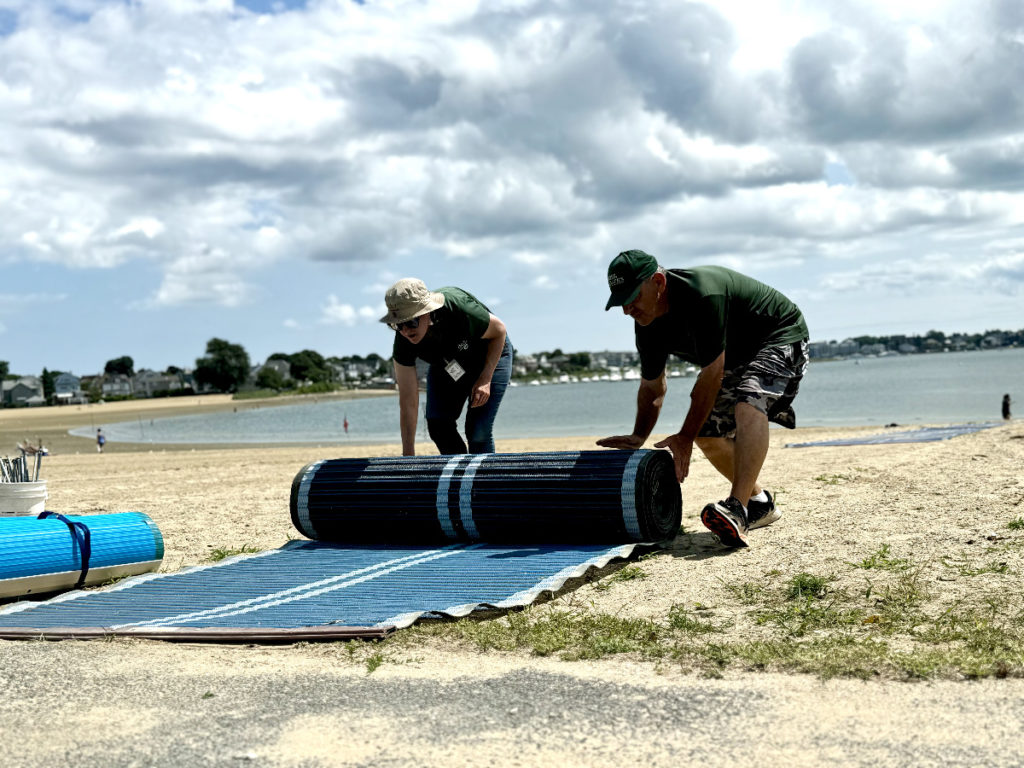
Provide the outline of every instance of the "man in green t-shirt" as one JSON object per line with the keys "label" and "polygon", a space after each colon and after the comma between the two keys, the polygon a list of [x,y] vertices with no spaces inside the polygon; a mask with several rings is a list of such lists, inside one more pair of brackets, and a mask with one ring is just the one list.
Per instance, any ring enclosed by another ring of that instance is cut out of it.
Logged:
{"label": "man in green t-shirt", "polygon": [[[380,320],[395,330],[393,353],[395,376],[399,391],[400,427],[404,455],[414,455],[419,402],[419,384],[415,365],[418,357],[429,364],[427,376],[426,419],[429,434],[441,454],[489,453],[494,451],[493,426],[497,411],[511,377],[513,351],[503,322],[491,313],[485,305],[469,293],[457,287],[444,287],[431,292],[419,278],[403,278],[390,287],[384,296],[388,314]],[[456,422],[468,401],[465,423],[466,440],[459,434]]]}
{"label": "man in green t-shirt", "polygon": [[636,345],[640,355],[641,379],[636,420],[632,434],[599,439],[598,445],[622,449],[639,449],[655,427],[667,389],[665,367],[671,353],[701,368],[681,430],[654,445],[672,450],[679,482],[687,477],[694,442],[732,486],[728,498],[705,506],[700,519],[726,546],[745,547],[747,531],[773,523],[781,516],[770,493],[757,480],[769,447],[769,421],[794,429],[795,419],[792,403],[807,365],[808,328],[798,307],[778,291],[754,279],[723,267],[711,266],[666,270],[650,255],[637,249],[620,253],[610,264],[607,277],[611,294],[605,310],[617,305],[635,321]]}

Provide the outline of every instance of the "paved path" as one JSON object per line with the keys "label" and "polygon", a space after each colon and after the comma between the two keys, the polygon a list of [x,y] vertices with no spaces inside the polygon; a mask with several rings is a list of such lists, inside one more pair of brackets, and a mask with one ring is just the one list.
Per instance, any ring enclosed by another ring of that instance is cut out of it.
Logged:
{"label": "paved path", "polygon": [[161,766],[491,766],[769,766],[1024,766],[1024,680],[905,683],[822,681],[812,677],[754,674],[705,679],[615,659],[583,664],[548,659],[452,653],[427,649],[422,656],[389,660],[369,675],[364,662],[351,660],[347,644],[274,648],[189,646],[136,641],[43,643],[0,642],[0,735],[6,768]]}

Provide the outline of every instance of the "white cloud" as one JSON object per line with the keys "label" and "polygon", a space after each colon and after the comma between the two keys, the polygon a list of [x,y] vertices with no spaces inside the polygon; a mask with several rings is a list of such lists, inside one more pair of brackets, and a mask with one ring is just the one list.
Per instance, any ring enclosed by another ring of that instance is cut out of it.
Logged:
{"label": "white cloud", "polygon": [[872,275],[887,276],[912,253],[947,254],[950,262],[999,275],[996,286],[1021,282],[1010,252],[987,252],[985,243],[1021,237],[1024,219],[1024,96],[1014,75],[1024,69],[1024,16],[1013,2],[967,4],[953,0],[808,4],[782,0],[675,3],[509,0],[444,2],[314,3],[276,15],[252,13],[227,0],[45,3],[4,0],[18,24],[0,31],[0,253],[4,268],[100,270],[145,281],[133,306],[164,310],[180,306],[302,317],[308,306],[264,306],[281,295],[280,274],[299,274],[348,280],[312,324],[354,327],[384,312],[344,301],[355,291],[378,300],[406,266],[422,267],[427,284],[456,284],[463,268],[482,264],[516,307],[516,292],[570,285],[598,290],[609,258],[624,248],[643,247],[670,265],[713,262],[783,277],[798,290],[863,290]]}
{"label": "white cloud", "polygon": [[967,264],[949,254],[935,254],[916,259],[902,259],[829,275],[822,283],[826,289],[842,292],[875,290],[911,294],[925,294],[937,284],[946,287],[966,290],[993,289],[1005,293],[1024,293],[1024,251],[987,258]]}
{"label": "white cloud", "polygon": [[386,313],[383,308],[378,309],[368,306],[356,307],[350,304],[340,302],[334,294],[328,296],[327,304],[321,308],[320,324],[352,326],[360,324],[375,322]]}
{"label": "white cloud", "polygon": [[549,275],[537,275],[531,282],[531,286],[537,289],[549,291],[557,290],[560,284]]}

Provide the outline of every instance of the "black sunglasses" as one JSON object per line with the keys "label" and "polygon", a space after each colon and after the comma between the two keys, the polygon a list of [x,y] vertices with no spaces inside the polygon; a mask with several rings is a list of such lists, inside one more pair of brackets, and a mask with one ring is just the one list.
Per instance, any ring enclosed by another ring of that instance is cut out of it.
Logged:
{"label": "black sunglasses", "polygon": [[410,330],[418,328],[420,317],[418,316],[400,323],[387,323],[392,330],[399,331],[405,329],[410,329]]}

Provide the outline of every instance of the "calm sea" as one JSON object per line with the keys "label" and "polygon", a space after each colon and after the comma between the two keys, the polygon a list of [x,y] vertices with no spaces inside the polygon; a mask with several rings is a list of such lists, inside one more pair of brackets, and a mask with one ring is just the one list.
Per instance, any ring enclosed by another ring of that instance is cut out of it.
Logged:
{"label": "calm sea", "polygon": [[[1018,416],[1024,412],[1024,348],[899,356],[811,363],[795,405],[799,426],[907,425],[999,420],[1002,394],[1011,393]],[[377,397],[344,401],[322,401],[298,405],[242,408],[235,412],[102,424],[109,440],[150,443],[343,443],[394,442],[399,439],[397,397]],[[606,435],[628,433],[633,425],[637,381],[520,385],[507,390],[495,427],[495,438]],[[656,432],[676,430],[683,420],[693,377],[670,378],[668,396]],[[94,437],[94,428],[73,429],[75,435]],[[346,437],[342,424],[347,417],[350,432]],[[420,433],[425,437],[421,403]]]}

